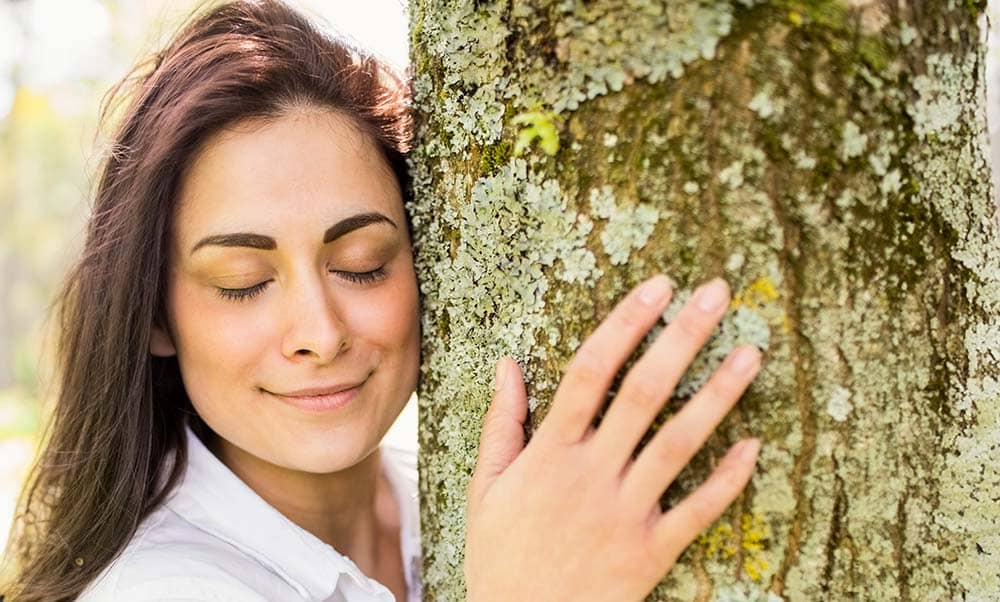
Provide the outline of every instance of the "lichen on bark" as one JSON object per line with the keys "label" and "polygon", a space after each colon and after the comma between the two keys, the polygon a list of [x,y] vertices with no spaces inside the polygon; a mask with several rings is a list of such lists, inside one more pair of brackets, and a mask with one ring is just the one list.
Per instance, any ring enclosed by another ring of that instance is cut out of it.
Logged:
{"label": "lichen on bark", "polygon": [[[421,488],[427,597],[436,600],[464,600],[461,565],[464,536],[464,493],[475,459],[480,423],[490,396],[493,361],[505,353],[519,358],[529,378],[533,425],[542,420],[562,369],[578,345],[628,288],[658,270],[674,276],[681,292],[714,275],[725,275],[736,293],[730,319],[766,345],[766,366],[738,407],[662,499],[666,508],[698,484],[730,441],[752,433],[765,440],[759,467],[747,493],[686,553],[651,600],[871,600],[989,599],[1000,587],[995,561],[1000,551],[1000,463],[994,461],[1000,447],[1000,361],[990,346],[1000,333],[1000,246],[984,151],[982,52],[974,12],[966,4],[941,2],[918,9],[886,2],[530,1],[425,0],[411,4],[415,100],[420,124],[412,164],[416,201],[410,206],[424,306],[424,359],[420,391]],[[527,114],[543,115],[559,134],[554,156],[534,143],[514,153]],[[691,393],[682,387],[663,417]]]}

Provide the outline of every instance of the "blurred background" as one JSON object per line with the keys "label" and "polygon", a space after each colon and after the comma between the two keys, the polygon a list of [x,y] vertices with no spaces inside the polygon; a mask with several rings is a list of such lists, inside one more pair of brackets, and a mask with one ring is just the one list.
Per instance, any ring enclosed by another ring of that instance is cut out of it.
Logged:
{"label": "blurred background", "polygon": [[[98,111],[103,94],[141,58],[157,50],[195,8],[212,2],[179,0],[0,0],[0,551],[5,545],[19,490],[37,445],[46,410],[44,402],[51,398],[50,334],[45,331],[50,303],[66,269],[82,247],[83,225],[89,209],[89,195],[99,162]],[[288,0],[295,5],[403,69],[407,65],[406,0]],[[416,446],[415,405],[412,401],[389,437],[396,445]]]}

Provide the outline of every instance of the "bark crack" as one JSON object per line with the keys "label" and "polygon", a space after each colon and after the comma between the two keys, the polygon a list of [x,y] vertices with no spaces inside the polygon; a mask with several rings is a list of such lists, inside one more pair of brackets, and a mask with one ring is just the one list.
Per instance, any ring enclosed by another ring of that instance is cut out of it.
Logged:
{"label": "bark crack", "polygon": [[772,579],[771,590],[781,596],[788,572],[797,560],[802,536],[803,525],[809,515],[809,500],[804,491],[802,485],[816,449],[816,426],[811,407],[811,385],[808,370],[808,360],[804,356],[809,343],[802,333],[800,307],[803,303],[803,288],[796,270],[796,255],[801,238],[800,228],[786,212],[778,197],[779,193],[774,171],[769,171],[766,177],[768,193],[776,220],[782,232],[783,247],[777,256],[786,293],[781,297],[789,327],[789,343],[795,379],[793,395],[799,411],[800,426],[802,433],[802,444],[791,475],[793,483],[797,485],[794,489],[796,503],[793,520],[788,535],[787,550],[780,567]]}
{"label": "bark crack", "polygon": [[833,472],[835,477],[834,492],[834,504],[830,519],[831,526],[825,549],[825,563],[823,569],[822,591],[827,595],[831,594],[831,585],[835,578],[834,572],[837,564],[836,552],[839,546],[850,540],[844,525],[849,503],[845,491],[845,483],[839,475],[839,468],[837,458],[832,456]]}
{"label": "bark crack", "polygon": [[907,519],[905,506],[909,496],[909,487],[907,487],[907,492],[901,497],[897,503],[896,523],[897,529],[896,535],[893,539],[896,568],[896,576],[900,600],[904,602],[910,600],[909,590],[909,586],[905,561],[906,525],[906,519]]}

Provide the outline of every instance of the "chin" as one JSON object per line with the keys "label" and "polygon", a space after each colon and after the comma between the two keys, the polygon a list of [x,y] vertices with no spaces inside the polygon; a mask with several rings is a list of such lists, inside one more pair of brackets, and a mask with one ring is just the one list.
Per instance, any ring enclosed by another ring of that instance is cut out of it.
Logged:
{"label": "chin", "polygon": [[285,444],[285,450],[296,449],[291,455],[287,453],[277,462],[290,469],[316,474],[331,474],[351,468],[366,458],[377,449],[379,441],[368,442],[357,439],[338,438],[336,442],[318,441],[310,445],[304,446],[299,442]]}

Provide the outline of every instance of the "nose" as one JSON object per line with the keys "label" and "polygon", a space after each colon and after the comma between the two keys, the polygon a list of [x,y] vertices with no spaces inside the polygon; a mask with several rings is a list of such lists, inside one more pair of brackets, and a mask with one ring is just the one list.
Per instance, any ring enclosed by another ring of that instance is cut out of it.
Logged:
{"label": "nose", "polygon": [[320,364],[329,363],[351,346],[347,326],[342,317],[336,301],[330,293],[323,278],[318,277],[289,288],[289,302],[284,307],[287,324],[282,342],[282,353],[286,358],[294,360],[308,359]]}

